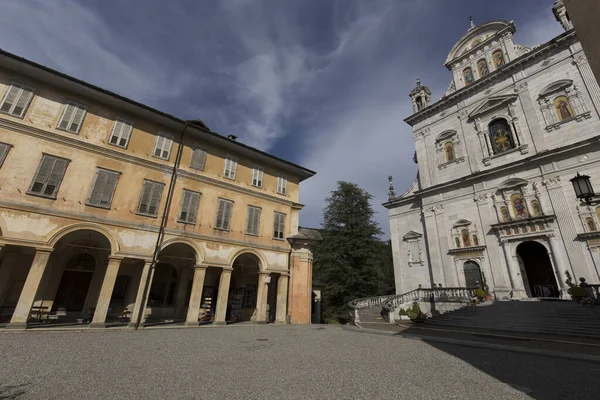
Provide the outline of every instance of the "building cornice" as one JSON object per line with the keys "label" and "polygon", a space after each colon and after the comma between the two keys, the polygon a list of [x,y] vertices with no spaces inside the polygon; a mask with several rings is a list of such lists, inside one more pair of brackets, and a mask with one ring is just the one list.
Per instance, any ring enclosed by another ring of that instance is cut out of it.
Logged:
{"label": "building cornice", "polygon": [[[401,197],[381,204],[389,209],[418,200],[424,196],[429,196],[439,192],[446,191],[474,184],[481,181],[487,180],[492,176],[502,173],[507,175],[527,165],[532,168],[532,163],[542,164],[548,159],[553,159],[556,155],[569,153],[584,149],[589,152],[599,148],[600,144],[598,137],[593,137],[580,142],[536,154],[507,164],[501,165],[491,169],[479,172],[447,182],[431,186],[420,190],[404,198]],[[557,170],[553,170],[552,173],[556,174]]]}
{"label": "building cornice", "polygon": [[486,249],[486,245],[480,245],[478,246],[473,246],[465,247],[450,249],[448,250],[448,254],[452,255],[453,254],[457,254],[471,252],[482,252]]}
{"label": "building cornice", "polygon": [[[0,116],[0,128],[4,128],[10,130],[63,145],[75,148],[79,150],[100,155],[124,162],[159,171],[166,174],[171,174],[173,169],[170,165],[164,164],[126,153],[110,148],[79,140],[74,137],[68,137],[54,132],[48,131],[5,118],[6,117]],[[298,203],[282,198],[278,196],[256,190],[249,189],[227,182],[204,175],[199,174],[186,170],[178,169],[177,175],[184,177],[206,184],[237,192],[291,207]]]}
{"label": "building cornice", "polygon": [[577,37],[574,30],[570,30],[552,39],[548,42],[542,45],[506,64],[495,71],[465,87],[445,97],[416,113],[404,119],[404,122],[412,126],[441,111],[455,105],[462,100],[488,87],[492,82],[501,80],[506,78],[517,68],[521,68],[523,64],[530,63],[541,57],[546,53],[564,44],[574,41]]}

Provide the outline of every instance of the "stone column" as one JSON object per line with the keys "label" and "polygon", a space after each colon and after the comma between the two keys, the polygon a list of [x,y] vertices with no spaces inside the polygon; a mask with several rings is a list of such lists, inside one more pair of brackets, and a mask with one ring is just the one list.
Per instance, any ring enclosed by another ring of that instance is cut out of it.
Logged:
{"label": "stone column", "polygon": [[135,302],[131,316],[131,320],[127,327],[137,328],[138,320],[140,321],[140,327],[144,322],[144,314],[153,277],[155,268],[150,261],[145,261],[141,275]]}
{"label": "stone column", "polygon": [[517,299],[526,298],[527,296],[526,290],[525,290],[521,273],[516,257],[512,256],[510,252],[510,243],[506,240],[502,240],[502,245],[504,252],[507,264],[511,282],[513,295],[512,298]]}
{"label": "stone column", "polygon": [[266,271],[260,271],[258,278],[257,297],[256,312],[255,323],[266,323],[266,314],[268,294],[268,285],[267,278],[270,277],[270,272]]}
{"label": "stone column", "polygon": [[187,315],[186,320],[186,326],[197,326],[198,324],[199,308],[200,310],[203,289],[207,266],[197,265],[194,270],[194,274],[193,278],[192,289],[189,302]]}
{"label": "stone column", "polygon": [[426,207],[423,211],[426,229],[428,233],[427,238],[428,251],[430,256],[428,268],[430,269],[430,276],[433,282],[424,282],[424,284],[429,283],[429,288],[433,284],[437,285],[442,282],[443,286],[448,286],[444,269],[443,251],[440,244],[440,240],[438,230],[438,223],[435,215],[442,210],[442,206],[439,205],[434,207]]}
{"label": "stone column", "polygon": [[105,327],[105,322],[117,276],[122,258],[110,257],[107,266],[94,314],[90,327]]}
{"label": "stone column", "polygon": [[[559,261],[564,258],[563,249],[556,236],[553,235],[548,238],[549,240],[550,250],[548,254],[551,264],[557,280],[557,284],[561,293],[561,297],[564,299],[569,299],[570,295],[567,292],[569,288],[565,285],[567,269],[565,267],[565,263]],[[573,276],[573,280],[577,285],[577,280]],[[570,273],[572,274],[572,270]]]}
{"label": "stone column", "polygon": [[582,76],[585,85],[589,93],[593,103],[598,113],[600,113],[600,88],[598,83],[594,75],[590,65],[583,51],[581,51],[574,56],[574,61],[578,68]]}
{"label": "stone column", "polygon": [[181,271],[180,278],[175,299],[175,305],[176,309],[175,314],[178,318],[182,316],[185,309],[186,304],[185,303],[190,275],[192,271],[191,268],[183,267]]}
{"label": "stone column", "polygon": [[289,275],[281,274],[277,283],[276,314],[275,323],[287,323],[287,307],[288,287]]}
{"label": "stone column", "polygon": [[26,328],[29,315],[45,271],[52,250],[48,249],[37,249],[19,299],[10,322],[7,326],[7,328]]}
{"label": "stone column", "polygon": [[226,315],[231,276],[233,269],[231,268],[223,268],[221,273],[219,285],[218,295],[215,316],[213,324],[216,325],[226,325]]}

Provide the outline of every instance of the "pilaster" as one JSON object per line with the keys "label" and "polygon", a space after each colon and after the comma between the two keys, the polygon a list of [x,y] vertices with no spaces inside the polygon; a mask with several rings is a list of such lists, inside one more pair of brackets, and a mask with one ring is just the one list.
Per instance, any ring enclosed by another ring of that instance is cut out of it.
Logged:
{"label": "pilaster", "polygon": [[287,305],[288,289],[289,275],[281,274],[278,280],[277,285],[276,310],[276,314],[275,323],[287,323]]}
{"label": "pilaster", "polygon": [[257,299],[257,304],[255,322],[258,323],[266,323],[266,314],[268,294],[268,281],[270,277],[270,271],[260,271],[258,276]]}
{"label": "pilaster", "polygon": [[536,152],[541,152],[547,150],[548,147],[544,137],[544,133],[541,128],[542,125],[539,121],[535,109],[535,105],[532,99],[529,91],[527,82],[521,82],[517,84],[516,90],[525,116],[525,121],[529,129],[534,148]]}
{"label": "pilaster", "polygon": [[525,289],[523,279],[521,275],[521,271],[516,256],[511,255],[510,247],[510,243],[505,239],[501,239],[502,246],[508,267],[512,289],[512,298],[515,299],[527,298],[528,297]]}
{"label": "pilaster", "polygon": [[600,115],[600,88],[598,83],[594,75],[590,65],[583,51],[581,51],[574,55],[574,62],[578,68],[583,79],[584,84],[587,89],[589,93],[597,113]]}

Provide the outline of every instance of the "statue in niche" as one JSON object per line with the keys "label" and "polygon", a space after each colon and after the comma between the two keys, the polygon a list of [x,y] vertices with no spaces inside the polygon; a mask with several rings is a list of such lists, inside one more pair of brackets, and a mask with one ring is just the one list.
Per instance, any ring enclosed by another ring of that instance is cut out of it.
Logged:
{"label": "statue in niche", "polygon": [[493,61],[496,68],[497,69],[501,67],[505,64],[504,58],[501,50],[497,50],[499,51],[494,52],[492,56]]}
{"label": "statue in niche", "polygon": [[472,69],[469,67],[463,71],[463,75],[465,80],[465,84],[468,85],[472,83],[474,81]]}
{"label": "statue in niche", "polygon": [[467,247],[471,246],[469,235],[469,233],[467,229],[463,229],[461,232],[462,240],[465,247]]}
{"label": "statue in niche", "polygon": [[420,111],[423,107],[423,102],[420,96],[416,98],[417,111]]}
{"label": "statue in niche", "polygon": [[452,142],[448,142],[444,145],[446,157],[446,161],[449,162],[455,160],[456,157],[453,143]]}
{"label": "statue in niche", "polygon": [[518,218],[527,218],[528,215],[526,207],[525,202],[521,194],[517,193],[511,196],[511,200],[515,214]]}
{"label": "statue in niche", "polygon": [[477,64],[479,72],[479,75],[482,77],[488,74],[489,72],[488,66],[486,60],[479,60]]}
{"label": "statue in niche", "polygon": [[586,223],[588,230],[588,231],[592,232],[597,230],[595,223],[593,219],[594,218],[588,217],[586,219]]}
{"label": "statue in niche", "polygon": [[573,112],[570,104],[568,99],[564,96],[558,96],[554,101],[554,106],[558,117],[560,121],[573,117]]}
{"label": "statue in niche", "polygon": [[541,208],[539,202],[535,200],[531,203],[533,214],[535,216],[541,216],[542,214]]}
{"label": "statue in niche", "polygon": [[476,235],[473,235],[473,244],[474,246],[478,246],[479,245],[478,238]]}
{"label": "statue in niche", "polygon": [[500,209],[501,217],[502,215],[502,220],[503,222],[507,222],[511,220],[508,208],[506,206],[502,206]]}
{"label": "statue in niche", "polygon": [[459,238],[455,238],[455,242],[456,248],[460,248],[461,247],[460,243],[460,239]]}

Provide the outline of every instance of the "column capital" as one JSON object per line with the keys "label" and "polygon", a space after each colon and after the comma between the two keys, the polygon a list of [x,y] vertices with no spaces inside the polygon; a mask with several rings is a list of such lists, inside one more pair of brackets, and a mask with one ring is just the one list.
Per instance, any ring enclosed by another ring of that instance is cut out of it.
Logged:
{"label": "column capital", "polygon": [[271,271],[259,271],[258,274],[261,275],[269,275],[273,272]]}
{"label": "column capital", "polygon": [[113,261],[117,261],[121,262],[126,257],[120,256],[110,255],[108,258],[109,262]]}
{"label": "column capital", "polygon": [[35,249],[36,253],[47,253],[49,255],[54,250],[53,248],[43,247],[36,247]]}
{"label": "column capital", "polygon": [[223,273],[228,272],[226,273],[231,273],[234,269],[230,267],[223,267],[221,268]]}
{"label": "column capital", "polygon": [[206,264],[197,264],[192,268],[197,269],[206,269],[210,266]]}

